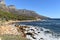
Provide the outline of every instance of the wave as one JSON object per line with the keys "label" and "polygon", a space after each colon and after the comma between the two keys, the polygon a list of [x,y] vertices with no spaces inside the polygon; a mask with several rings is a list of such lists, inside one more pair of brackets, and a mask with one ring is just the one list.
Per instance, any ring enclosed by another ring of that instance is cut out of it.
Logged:
{"label": "wave", "polygon": [[[49,29],[46,29],[42,27],[38,27],[38,26],[22,25],[22,26],[26,26],[30,28],[26,28],[26,30],[28,30],[28,31],[25,31],[25,33],[27,33],[26,38],[30,39],[30,40],[60,40],[60,36],[55,33]],[[31,33],[33,33],[31,34]],[[34,34],[32,35],[32,34]]]}

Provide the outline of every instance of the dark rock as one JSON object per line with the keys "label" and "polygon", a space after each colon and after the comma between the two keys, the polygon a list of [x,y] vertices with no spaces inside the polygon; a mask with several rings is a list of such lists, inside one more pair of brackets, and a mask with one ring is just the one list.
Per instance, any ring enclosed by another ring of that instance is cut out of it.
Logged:
{"label": "dark rock", "polygon": [[39,31],[38,33],[40,33]]}
{"label": "dark rock", "polygon": [[26,35],[31,35],[32,36],[34,34],[30,33],[26,33]]}
{"label": "dark rock", "polygon": [[35,30],[33,29],[29,29],[33,31]]}
{"label": "dark rock", "polygon": [[42,27],[41,30],[42,31],[43,31]]}
{"label": "dark rock", "polygon": [[20,26],[15,24],[15,27],[19,27]]}
{"label": "dark rock", "polygon": [[36,38],[32,36],[33,39],[37,39]]}
{"label": "dark rock", "polygon": [[42,39],[44,38],[39,38]]}
{"label": "dark rock", "polygon": [[53,33],[50,31],[45,31],[45,33]]}
{"label": "dark rock", "polygon": [[36,39],[32,33],[26,33],[26,35],[30,35],[33,39]]}

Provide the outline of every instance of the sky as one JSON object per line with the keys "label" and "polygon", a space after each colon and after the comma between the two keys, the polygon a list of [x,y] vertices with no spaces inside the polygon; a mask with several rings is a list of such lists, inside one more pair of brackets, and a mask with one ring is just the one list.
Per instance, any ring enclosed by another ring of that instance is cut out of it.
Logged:
{"label": "sky", "polygon": [[7,6],[10,5],[15,5],[17,9],[23,9],[32,10],[36,12],[40,15],[41,15],[53,18],[60,18],[60,0],[5,0]]}

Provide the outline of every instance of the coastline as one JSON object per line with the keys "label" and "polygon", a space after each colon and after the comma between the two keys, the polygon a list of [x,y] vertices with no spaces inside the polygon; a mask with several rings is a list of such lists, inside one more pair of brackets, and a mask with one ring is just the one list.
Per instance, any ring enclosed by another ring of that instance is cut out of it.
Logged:
{"label": "coastline", "polygon": [[[52,35],[52,33],[49,29],[41,28],[33,26],[25,25],[26,26],[22,25],[16,25],[18,24],[13,25],[13,23],[20,22],[27,22],[24,20],[25,21],[21,21],[15,20],[17,21],[9,20],[10,21],[5,21],[5,25],[1,26],[0,27],[0,35],[2,32],[3,36],[4,34],[8,34],[11,35],[9,34],[18,35],[21,37],[22,37],[22,40],[24,38],[32,40],[46,40],[44,39],[49,40],[49,38],[52,38],[50,40],[54,40],[52,39],[56,40],[54,39],[58,40],[56,39],[60,40],[60,38],[56,38],[56,37]],[[33,22],[31,21],[26,21],[29,22]]]}
{"label": "coastline", "polygon": [[7,24],[19,22],[29,22],[40,21],[44,21],[42,20],[21,20],[23,21],[15,20],[8,20],[10,21],[5,21],[4,24]]}

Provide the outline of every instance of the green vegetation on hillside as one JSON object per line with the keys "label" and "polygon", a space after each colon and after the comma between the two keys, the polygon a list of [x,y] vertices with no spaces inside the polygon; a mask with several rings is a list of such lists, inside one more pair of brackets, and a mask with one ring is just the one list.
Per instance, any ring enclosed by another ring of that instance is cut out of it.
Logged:
{"label": "green vegetation on hillside", "polygon": [[0,10],[0,19],[11,20],[32,20],[36,18],[29,16],[27,16],[23,15],[25,16],[21,15],[15,14],[9,12],[5,12]]}

